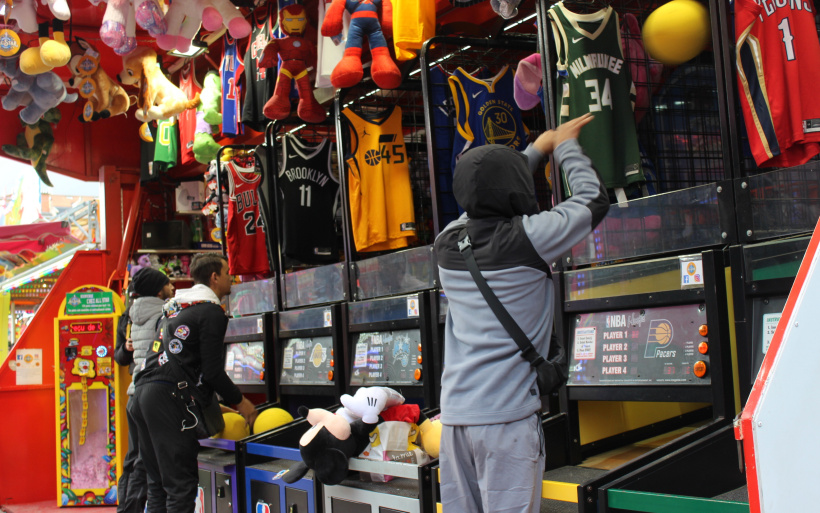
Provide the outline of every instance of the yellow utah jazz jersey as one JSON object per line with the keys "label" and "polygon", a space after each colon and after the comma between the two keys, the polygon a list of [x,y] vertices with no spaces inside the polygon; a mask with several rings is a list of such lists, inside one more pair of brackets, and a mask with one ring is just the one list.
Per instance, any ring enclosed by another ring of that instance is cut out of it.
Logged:
{"label": "yellow utah jazz jersey", "polygon": [[409,173],[409,160],[405,147],[401,123],[402,114],[399,106],[393,106],[390,110],[373,117],[360,115],[346,107],[342,112],[350,131],[350,145],[346,154],[349,189],[349,196],[353,235],[357,251],[361,252],[386,250],[406,247],[411,239],[415,237],[415,222],[413,202]]}
{"label": "yellow utah jazz jersey", "polygon": [[395,52],[397,60],[404,61],[415,58],[423,43],[435,35],[436,11],[436,0],[393,0],[393,39]]}

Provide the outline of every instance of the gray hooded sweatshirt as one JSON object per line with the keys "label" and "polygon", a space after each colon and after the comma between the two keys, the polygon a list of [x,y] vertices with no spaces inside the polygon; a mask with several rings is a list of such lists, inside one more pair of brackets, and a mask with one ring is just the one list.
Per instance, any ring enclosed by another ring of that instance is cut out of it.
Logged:
{"label": "gray hooded sweatshirt", "polygon": [[469,272],[457,246],[459,230],[466,225],[479,269],[495,293],[541,355],[548,355],[555,303],[555,293],[548,266],[588,235],[607,213],[609,206],[607,193],[592,163],[574,139],[562,142],[554,151],[555,162],[564,168],[572,197],[548,211],[540,212],[536,201],[532,174],[544,155],[529,147],[523,154],[504,146],[489,145],[469,150],[460,160],[454,173],[454,194],[466,213],[448,225],[437,238],[435,247],[442,286],[449,301],[445,330],[445,358],[442,379],[441,420],[444,425],[482,425],[506,423],[524,419],[540,409],[541,403],[536,384],[536,373],[520,354],[518,347],[490,309]]}
{"label": "gray hooded sweatshirt", "polygon": [[140,297],[135,300],[130,309],[129,313],[132,324],[131,329],[131,338],[134,349],[133,354],[134,369],[131,383],[127,391],[128,395],[133,395],[135,388],[134,382],[151,347],[153,341],[157,339],[156,335],[159,319],[162,314],[165,301],[157,297]]}

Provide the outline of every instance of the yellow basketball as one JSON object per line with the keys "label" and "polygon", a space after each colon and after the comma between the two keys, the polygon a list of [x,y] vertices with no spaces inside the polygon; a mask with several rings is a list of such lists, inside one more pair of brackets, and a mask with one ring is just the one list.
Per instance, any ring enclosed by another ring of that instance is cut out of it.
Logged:
{"label": "yellow basketball", "polygon": [[250,434],[250,430],[244,418],[239,413],[227,412],[222,414],[225,424],[225,428],[214,437],[217,438],[222,438],[236,441],[248,437]]}
{"label": "yellow basketball", "polygon": [[268,408],[260,413],[254,423],[253,429],[253,433],[256,434],[271,430],[293,421],[292,415],[285,410],[280,408]]}
{"label": "yellow basketball", "polygon": [[677,65],[692,59],[705,49],[710,39],[710,23],[708,9],[697,0],[674,0],[663,5],[650,14],[644,24],[642,33],[645,49],[651,57],[666,65]]}

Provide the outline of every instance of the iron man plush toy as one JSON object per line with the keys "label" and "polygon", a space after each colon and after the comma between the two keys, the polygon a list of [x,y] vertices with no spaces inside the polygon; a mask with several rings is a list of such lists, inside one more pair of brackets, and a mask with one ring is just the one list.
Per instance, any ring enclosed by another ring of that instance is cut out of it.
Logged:
{"label": "iron man plush toy", "polygon": [[316,47],[310,40],[304,37],[307,21],[305,10],[301,5],[290,5],[282,9],[279,14],[280,28],[288,35],[284,38],[272,39],[265,48],[259,67],[266,68],[276,68],[280,56],[282,60],[274,92],[263,108],[264,115],[269,119],[282,120],[288,117],[291,111],[290,95],[291,87],[291,79],[295,81],[299,97],[297,116],[308,123],[320,123],[326,119],[326,111],[315,99],[308,75],[307,66],[316,60]]}

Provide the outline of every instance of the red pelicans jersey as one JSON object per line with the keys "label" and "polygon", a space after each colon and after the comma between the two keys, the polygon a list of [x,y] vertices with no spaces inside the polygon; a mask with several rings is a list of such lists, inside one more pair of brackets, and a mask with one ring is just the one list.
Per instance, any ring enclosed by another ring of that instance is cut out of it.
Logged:
{"label": "red pelicans jersey", "polygon": [[758,167],[788,167],[802,164],[820,152],[820,103],[815,99],[816,89],[820,83],[820,44],[815,23],[813,0],[765,1],[759,5],[752,0],[735,0],[735,17],[737,41],[736,50],[739,93],[751,149]]}
{"label": "red pelicans jersey", "polygon": [[267,252],[265,229],[259,205],[259,187],[262,182],[261,174],[255,173],[253,167],[247,168],[240,167],[232,161],[223,164],[228,171],[229,185],[229,203],[227,225],[227,252],[229,264],[229,272],[233,275],[258,274],[266,274],[271,270]]}
{"label": "red pelicans jersey", "polygon": [[[196,117],[197,109],[187,109],[178,115],[179,124],[181,160],[182,165],[195,161],[193,150],[194,138],[196,126]],[[201,93],[202,87],[196,80],[194,62],[192,58],[180,69],[180,81],[179,88],[185,94],[188,99],[193,99],[197,93]]]}

